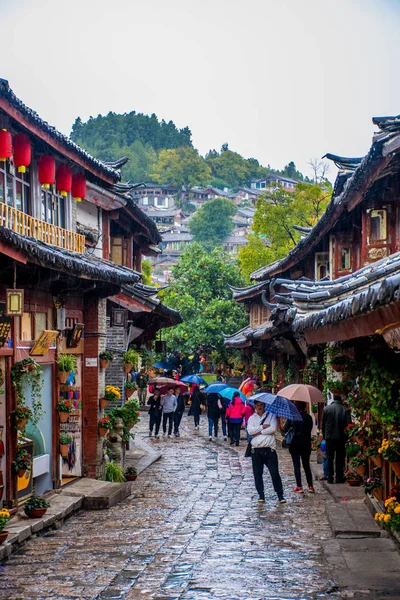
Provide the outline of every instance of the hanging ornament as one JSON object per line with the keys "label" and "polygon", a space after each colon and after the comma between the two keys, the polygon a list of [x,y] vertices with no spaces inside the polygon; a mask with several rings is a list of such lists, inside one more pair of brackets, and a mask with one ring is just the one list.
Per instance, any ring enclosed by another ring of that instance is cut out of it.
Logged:
{"label": "hanging ornament", "polygon": [[72,173],[70,168],[68,165],[61,163],[57,169],[56,184],[57,191],[64,197],[68,195],[71,190],[72,182]]}
{"label": "hanging ornament", "polygon": [[14,136],[14,164],[17,168],[18,172],[22,173],[26,173],[26,167],[30,166],[31,160],[31,146],[29,136],[23,133],[21,133]]}
{"label": "hanging ornament", "polygon": [[55,161],[53,157],[48,155],[44,155],[40,157],[38,170],[39,182],[45,189],[49,189],[51,185],[55,183]]}
{"label": "hanging ornament", "polygon": [[78,173],[73,175],[72,182],[72,196],[77,202],[81,202],[81,200],[85,198],[86,194],[86,181],[84,173]]}
{"label": "hanging ornament", "polygon": [[12,138],[10,133],[5,129],[0,129],[0,161],[3,162],[12,157]]}

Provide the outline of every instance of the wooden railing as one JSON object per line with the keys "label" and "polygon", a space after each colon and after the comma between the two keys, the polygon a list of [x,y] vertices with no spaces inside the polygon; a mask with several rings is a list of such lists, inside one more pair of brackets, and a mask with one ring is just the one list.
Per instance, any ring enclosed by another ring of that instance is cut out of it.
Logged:
{"label": "wooden railing", "polygon": [[85,253],[85,237],[82,235],[45,222],[37,219],[25,213],[7,205],[0,201],[0,225],[13,231],[21,235],[27,236],[57,247],[63,249],[82,254]]}

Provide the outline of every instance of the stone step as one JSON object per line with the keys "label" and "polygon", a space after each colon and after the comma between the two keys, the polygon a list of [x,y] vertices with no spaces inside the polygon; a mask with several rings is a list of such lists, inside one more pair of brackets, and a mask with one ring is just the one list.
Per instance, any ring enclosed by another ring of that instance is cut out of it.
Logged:
{"label": "stone step", "polygon": [[372,537],[377,538],[381,536],[381,530],[374,520],[365,504],[352,502],[342,502],[339,504],[327,504],[326,511],[330,526],[335,537]]}
{"label": "stone step", "polygon": [[83,508],[89,510],[98,510],[111,508],[127,497],[131,494],[131,482],[117,483],[98,480],[87,478],[83,478],[74,482],[62,490],[62,495],[69,496],[84,496],[83,503]]}

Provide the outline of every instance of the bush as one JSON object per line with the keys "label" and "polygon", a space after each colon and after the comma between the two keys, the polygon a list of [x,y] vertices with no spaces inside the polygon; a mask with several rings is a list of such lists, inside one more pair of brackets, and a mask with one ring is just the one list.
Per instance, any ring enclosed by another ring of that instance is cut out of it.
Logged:
{"label": "bush", "polygon": [[29,511],[38,508],[49,508],[50,504],[45,498],[36,496],[31,496],[27,501],[24,506],[24,509]]}
{"label": "bush", "polygon": [[137,475],[137,471],[136,467],[132,466],[128,466],[125,471],[125,475]]}
{"label": "bush", "polygon": [[121,466],[112,461],[106,464],[106,469],[105,480],[111,482],[125,482],[125,477]]}

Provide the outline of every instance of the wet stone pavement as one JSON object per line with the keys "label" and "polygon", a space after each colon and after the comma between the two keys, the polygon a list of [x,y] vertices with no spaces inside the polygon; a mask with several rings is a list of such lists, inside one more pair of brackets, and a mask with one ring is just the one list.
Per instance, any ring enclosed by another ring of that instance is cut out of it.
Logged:
{"label": "wet stone pavement", "polygon": [[[316,494],[299,497],[291,491],[294,485],[290,455],[281,449],[279,457],[287,504],[280,506],[266,474],[266,505],[258,506],[249,459],[243,459],[245,440],[237,450],[221,440],[209,443],[204,416],[199,432],[194,432],[192,418],[183,417],[181,438],[149,440],[163,450],[163,458],[142,473],[134,484],[132,496],[111,510],[87,512],[82,511],[65,522],[61,529],[31,540],[0,569],[0,599],[74,599],[235,600],[274,600],[336,598],[329,571],[322,559],[322,542],[331,536],[324,509],[328,496],[317,483]],[[146,434],[148,417],[144,414],[138,430]]]}

